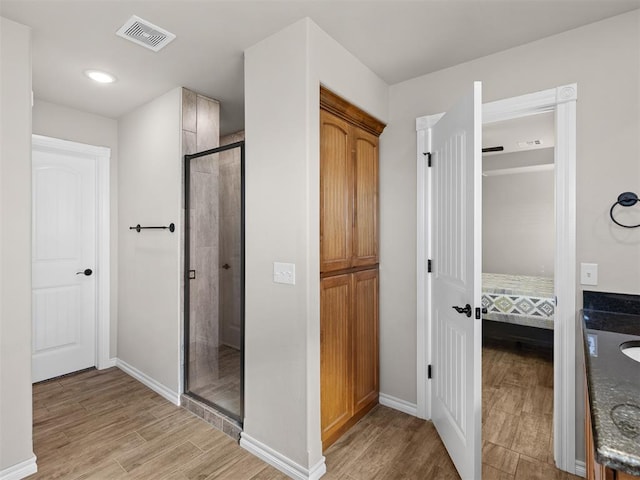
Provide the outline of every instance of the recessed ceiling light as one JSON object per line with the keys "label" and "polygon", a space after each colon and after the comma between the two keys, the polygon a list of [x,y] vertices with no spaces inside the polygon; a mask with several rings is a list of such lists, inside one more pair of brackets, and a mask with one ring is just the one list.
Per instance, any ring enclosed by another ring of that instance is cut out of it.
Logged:
{"label": "recessed ceiling light", "polygon": [[116,78],[112,75],[108,73],[102,71],[96,70],[85,70],[84,74],[91,79],[99,83],[107,84],[115,82]]}

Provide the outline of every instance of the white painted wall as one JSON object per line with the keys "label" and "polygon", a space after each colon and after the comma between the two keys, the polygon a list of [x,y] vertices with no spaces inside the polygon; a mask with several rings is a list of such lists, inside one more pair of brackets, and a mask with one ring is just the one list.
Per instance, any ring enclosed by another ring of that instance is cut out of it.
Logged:
{"label": "white painted wall", "polygon": [[[381,145],[381,254],[386,266],[381,281],[381,391],[412,403],[416,401],[416,315],[415,282],[416,194],[415,117],[446,111],[474,80],[483,80],[484,102],[520,95],[574,82],[578,82],[579,96],[577,111],[577,262],[594,262],[599,264],[599,290],[640,294],[640,229],[626,230],[614,227],[608,217],[609,208],[621,191],[640,191],[640,88],[640,10],[625,14],[395,85],[390,88],[390,120]],[[582,416],[582,345],[578,335],[577,356],[577,452],[583,443]]]}
{"label": "white painted wall", "polygon": [[117,353],[117,320],[118,298],[117,267],[118,225],[117,221],[118,207],[117,177],[118,151],[118,125],[116,120],[84,112],[35,98],[33,110],[33,133],[37,134],[91,145],[107,147],[111,149],[110,171],[110,211],[111,215],[110,228],[110,268],[111,276],[110,289],[111,293],[110,304],[111,319],[110,326],[110,358],[115,358]]}
{"label": "white painted wall", "polygon": [[549,277],[554,278],[555,214],[554,170],[536,172],[518,173],[483,177],[482,234],[483,272]]}
{"label": "white painted wall", "polygon": [[[119,159],[118,178],[118,246],[119,250],[118,279],[118,359],[137,369],[176,394],[180,391],[179,378],[181,331],[181,293],[180,234],[182,227],[181,88],[176,88],[118,120]],[[167,230],[144,230],[140,233],[128,228],[137,224],[144,226],[168,225],[173,222],[177,232],[171,233]]]}
{"label": "white painted wall", "polygon": [[[0,146],[0,271],[0,477],[11,468],[33,459],[32,432],[31,343],[31,66],[31,32],[29,28],[0,17],[0,103],[1,107]],[[20,478],[33,471],[25,467]]]}
{"label": "white painted wall", "polygon": [[[321,83],[383,121],[387,119],[388,92],[385,84],[354,57],[308,19],[304,19],[245,50],[246,221],[245,433],[304,469],[311,469],[322,461],[320,430],[319,293],[319,88]],[[275,284],[272,280],[273,261],[296,263],[296,286]]]}

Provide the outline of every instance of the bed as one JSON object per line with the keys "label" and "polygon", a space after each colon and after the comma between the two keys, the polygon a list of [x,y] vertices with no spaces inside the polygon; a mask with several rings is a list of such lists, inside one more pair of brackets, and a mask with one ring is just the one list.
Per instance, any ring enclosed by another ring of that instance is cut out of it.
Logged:
{"label": "bed", "polygon": [[553,278],[489,273],[482,273],[482,305],[487,311],[483,316],[483,328],[485,336],[498,339],[547,345],[553,345],[553,336],[555,305],[554,283]]}

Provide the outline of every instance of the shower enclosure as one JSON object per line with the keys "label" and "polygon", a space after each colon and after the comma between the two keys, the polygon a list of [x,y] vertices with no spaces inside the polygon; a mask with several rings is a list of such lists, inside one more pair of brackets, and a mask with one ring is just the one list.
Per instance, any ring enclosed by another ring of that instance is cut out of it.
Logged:
{"label": "shower enclosure", "polygon": [[212,407],[241,424],[243,416],[244,334],[244,140],[194,154],[185,155],[185,213],[184,362],[184,394]]}

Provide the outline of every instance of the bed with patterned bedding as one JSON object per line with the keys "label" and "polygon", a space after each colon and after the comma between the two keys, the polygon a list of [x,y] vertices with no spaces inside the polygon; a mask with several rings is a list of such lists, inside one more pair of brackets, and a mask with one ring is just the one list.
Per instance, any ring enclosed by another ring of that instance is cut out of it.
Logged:
{"label": "bed with patterned bedding", "polygon": [[487,313],[483,314],[483,318],[487,320],[531,327],[553,330],[555,307],[554,278],[487,273],[482,274],[482,306],[487,309]]}

